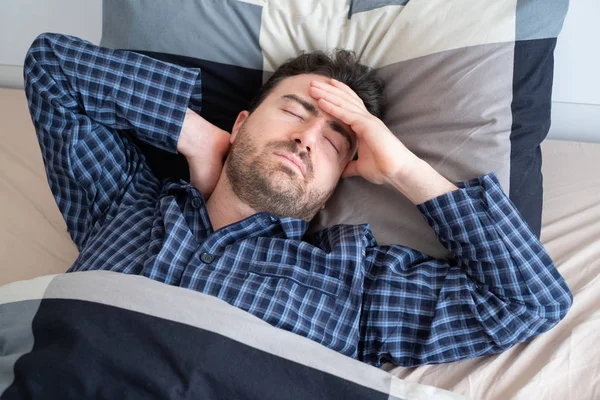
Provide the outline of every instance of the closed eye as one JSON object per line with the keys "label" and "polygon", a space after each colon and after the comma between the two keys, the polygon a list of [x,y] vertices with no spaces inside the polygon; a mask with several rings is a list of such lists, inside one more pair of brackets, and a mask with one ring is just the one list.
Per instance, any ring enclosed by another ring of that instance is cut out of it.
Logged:
{"label": "closed eye", "polygon": [[[292,112],[288,110],[284,109],[282,109],[283,112],[287,114],[295,117],[303,121],[304,121],[304,118],[303,117]],[[340,153],[338,149],[335,145],[329,138],[325,137],[325,138],[336,152],[339,156]]]}
{"label": "closed eye", "polygon": [[339,156],[339,154],[340,154],[338,149],[337,148],[329,138],[326,138],[326,139],[335,150]]}
{"label": "closed eye", "polygon": [[287,110],[283,109],[284,112],[288,114],[296,117],[300,119],[300,120],[304,120],[304,118],[299,115],[296,114]]}

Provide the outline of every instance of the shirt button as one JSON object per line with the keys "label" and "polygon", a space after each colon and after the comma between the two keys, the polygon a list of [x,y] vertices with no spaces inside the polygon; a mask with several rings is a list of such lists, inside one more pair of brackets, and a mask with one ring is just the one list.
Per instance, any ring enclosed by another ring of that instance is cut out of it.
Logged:
{"label": "shirt button", "polygon": [[270,220],[272,223],[276,223],[278,220],[278,218],[274,216],[270,216]]}
{"label": "shirt button", "polygon": [[200,258],[203,263],[209,264],[214,261],[214,256],[208,253],[202,253]]}
{"label": "shirt button", "polygon": [[201,199],[197,197],[195,197],[192,201],[192,207],[196,208],[197,209],[201,207],[202,203]]}

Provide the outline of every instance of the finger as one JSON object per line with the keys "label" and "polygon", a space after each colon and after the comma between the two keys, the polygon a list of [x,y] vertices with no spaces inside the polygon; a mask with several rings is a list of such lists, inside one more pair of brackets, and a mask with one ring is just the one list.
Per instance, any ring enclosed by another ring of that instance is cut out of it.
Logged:
{"label": "finger", "polygon": [[359,112],[355,112],[351,110],[334,104],[320,97],[318,104],[321,109],[332,116],[340,120],[347,125],[349,125],[350,129],[354,132],[359,140],[364,139],[366,144],[374,141],[375,145],[382,146],[386,146],[378,140],[379,136],[378,132],[387,131],[389,135],[393,135],[380,119],[378,119],[371,114],[363,111]]}
{"label": "finger", "polygon": [[360,116],[361,115],[348,109],[335,104],[323,98],[319,98],[318,103],[319,107],[329,114],[337,118],[343,122],[348,125],[354,130],[357,135],[359,135],[359,132],[357,132],[353,125],[356,125],[357,121]]}
{"label": "finger", "polygon": [[355,112],[364,112],[365,110],[354,102],[351,101],[347,96],[341,97],[331,92],[322,89],[317,87],[310,87],[309,92],[314,98],[319,99],[324,99],[329,102],[341,107],[349,109]]}
{"label": "finger", "polygon": [[315,87],[333,94],[350,102],[359,108],[366,110],[363,102],[357,95],[353,95],[349,93],[345,90],[341,88],[336,87],[329,83],[317,81],[312,81],[315,83],[310,87]]}
{"label": "finger", "polygon": [[345,90],[341,88],[336,87],[330,83],[317,81],[312,81],[315,83],[310,86],[315,87],[336,95],[341,98],[343,98],[350,102],[356,106],[361,109],[366,109],[361,99],[357,96],[349,93]]}
{"label": "finger", "polygon": [[357,161],[351,161],[346,167],[343,172],[342,174],[342,178],[347,178],[355,176],[360,176],[360,174],[357,167]]}
{"label": "finger", "polygon": [[363,101],[358,94],[347,85],[344,83],[333,78],[331,78],[331,84],[335,87],[340,89],[344,91],[348,94],[356,99],[364,106],[364,102]]}

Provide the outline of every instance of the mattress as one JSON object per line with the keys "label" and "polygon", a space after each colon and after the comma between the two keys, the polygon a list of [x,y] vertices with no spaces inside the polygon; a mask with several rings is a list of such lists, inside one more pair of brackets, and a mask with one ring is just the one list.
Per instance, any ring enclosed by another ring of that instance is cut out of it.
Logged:
{"label": "mattress", "polygon": [[[568,315],[555,328],[533,340],[519,345],[501,354],[448,364],[404,368],[387,365],[383,367],[397,377],[458,392],[470,398],[491,399],[528,399],[532,398],[589,399],[600,398],[600,306],[600,159],[600,144],[549,140],[543,142],[544,205],[542,229],[542,240],[574,294],[574,303]],[[52,196],[46,180],[43,164],[23,92],[15,89],[0,89],[0,284],[63,272],[74,262],[78,254]]]}
{"label": "mattress", "polygon": [[66,225],[49,189],[39,148],[27,106],[24,91],[15,89],[0,89],[0,285],[14,281],[28,279],[43,275],[65,272],[79,254],[66,229]]}

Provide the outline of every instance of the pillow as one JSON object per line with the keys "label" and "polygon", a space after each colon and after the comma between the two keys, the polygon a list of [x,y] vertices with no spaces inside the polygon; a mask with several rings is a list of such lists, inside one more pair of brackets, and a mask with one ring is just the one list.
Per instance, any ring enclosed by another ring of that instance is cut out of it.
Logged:
{"label": "pillow", "polygon": [[[389,104],[384,122],[405,145],[451,181],[464,181],[494,171],[504,189],[538,237],[541,227],[542,185],[540,144],[549,130],[554,47],[568,7],[568,0],[524,0],[510,1],[480,0],[446,1],[373,0],[299,1],[233,0],[170,3],[104,0],[102,46],[137,51],[166,61],[202,68],[202,104],[189,105],[219,127],[230,130],[239,111],[245,109],[259,87],[281,63],[302,51],[327,50],[338,47],[356,51],[363,63],[376,69],[387,83],[386,94]],[[379,244],[402,244],[438,257],[448,255],[415,206],[391,187],[373,185],[358,177],[342,180],[328,205],[311,223],[310,231],[340,223],[369,223]],[[187,178],[188,170],[183,158],[141,145],[151,166],[159,177]]]}

